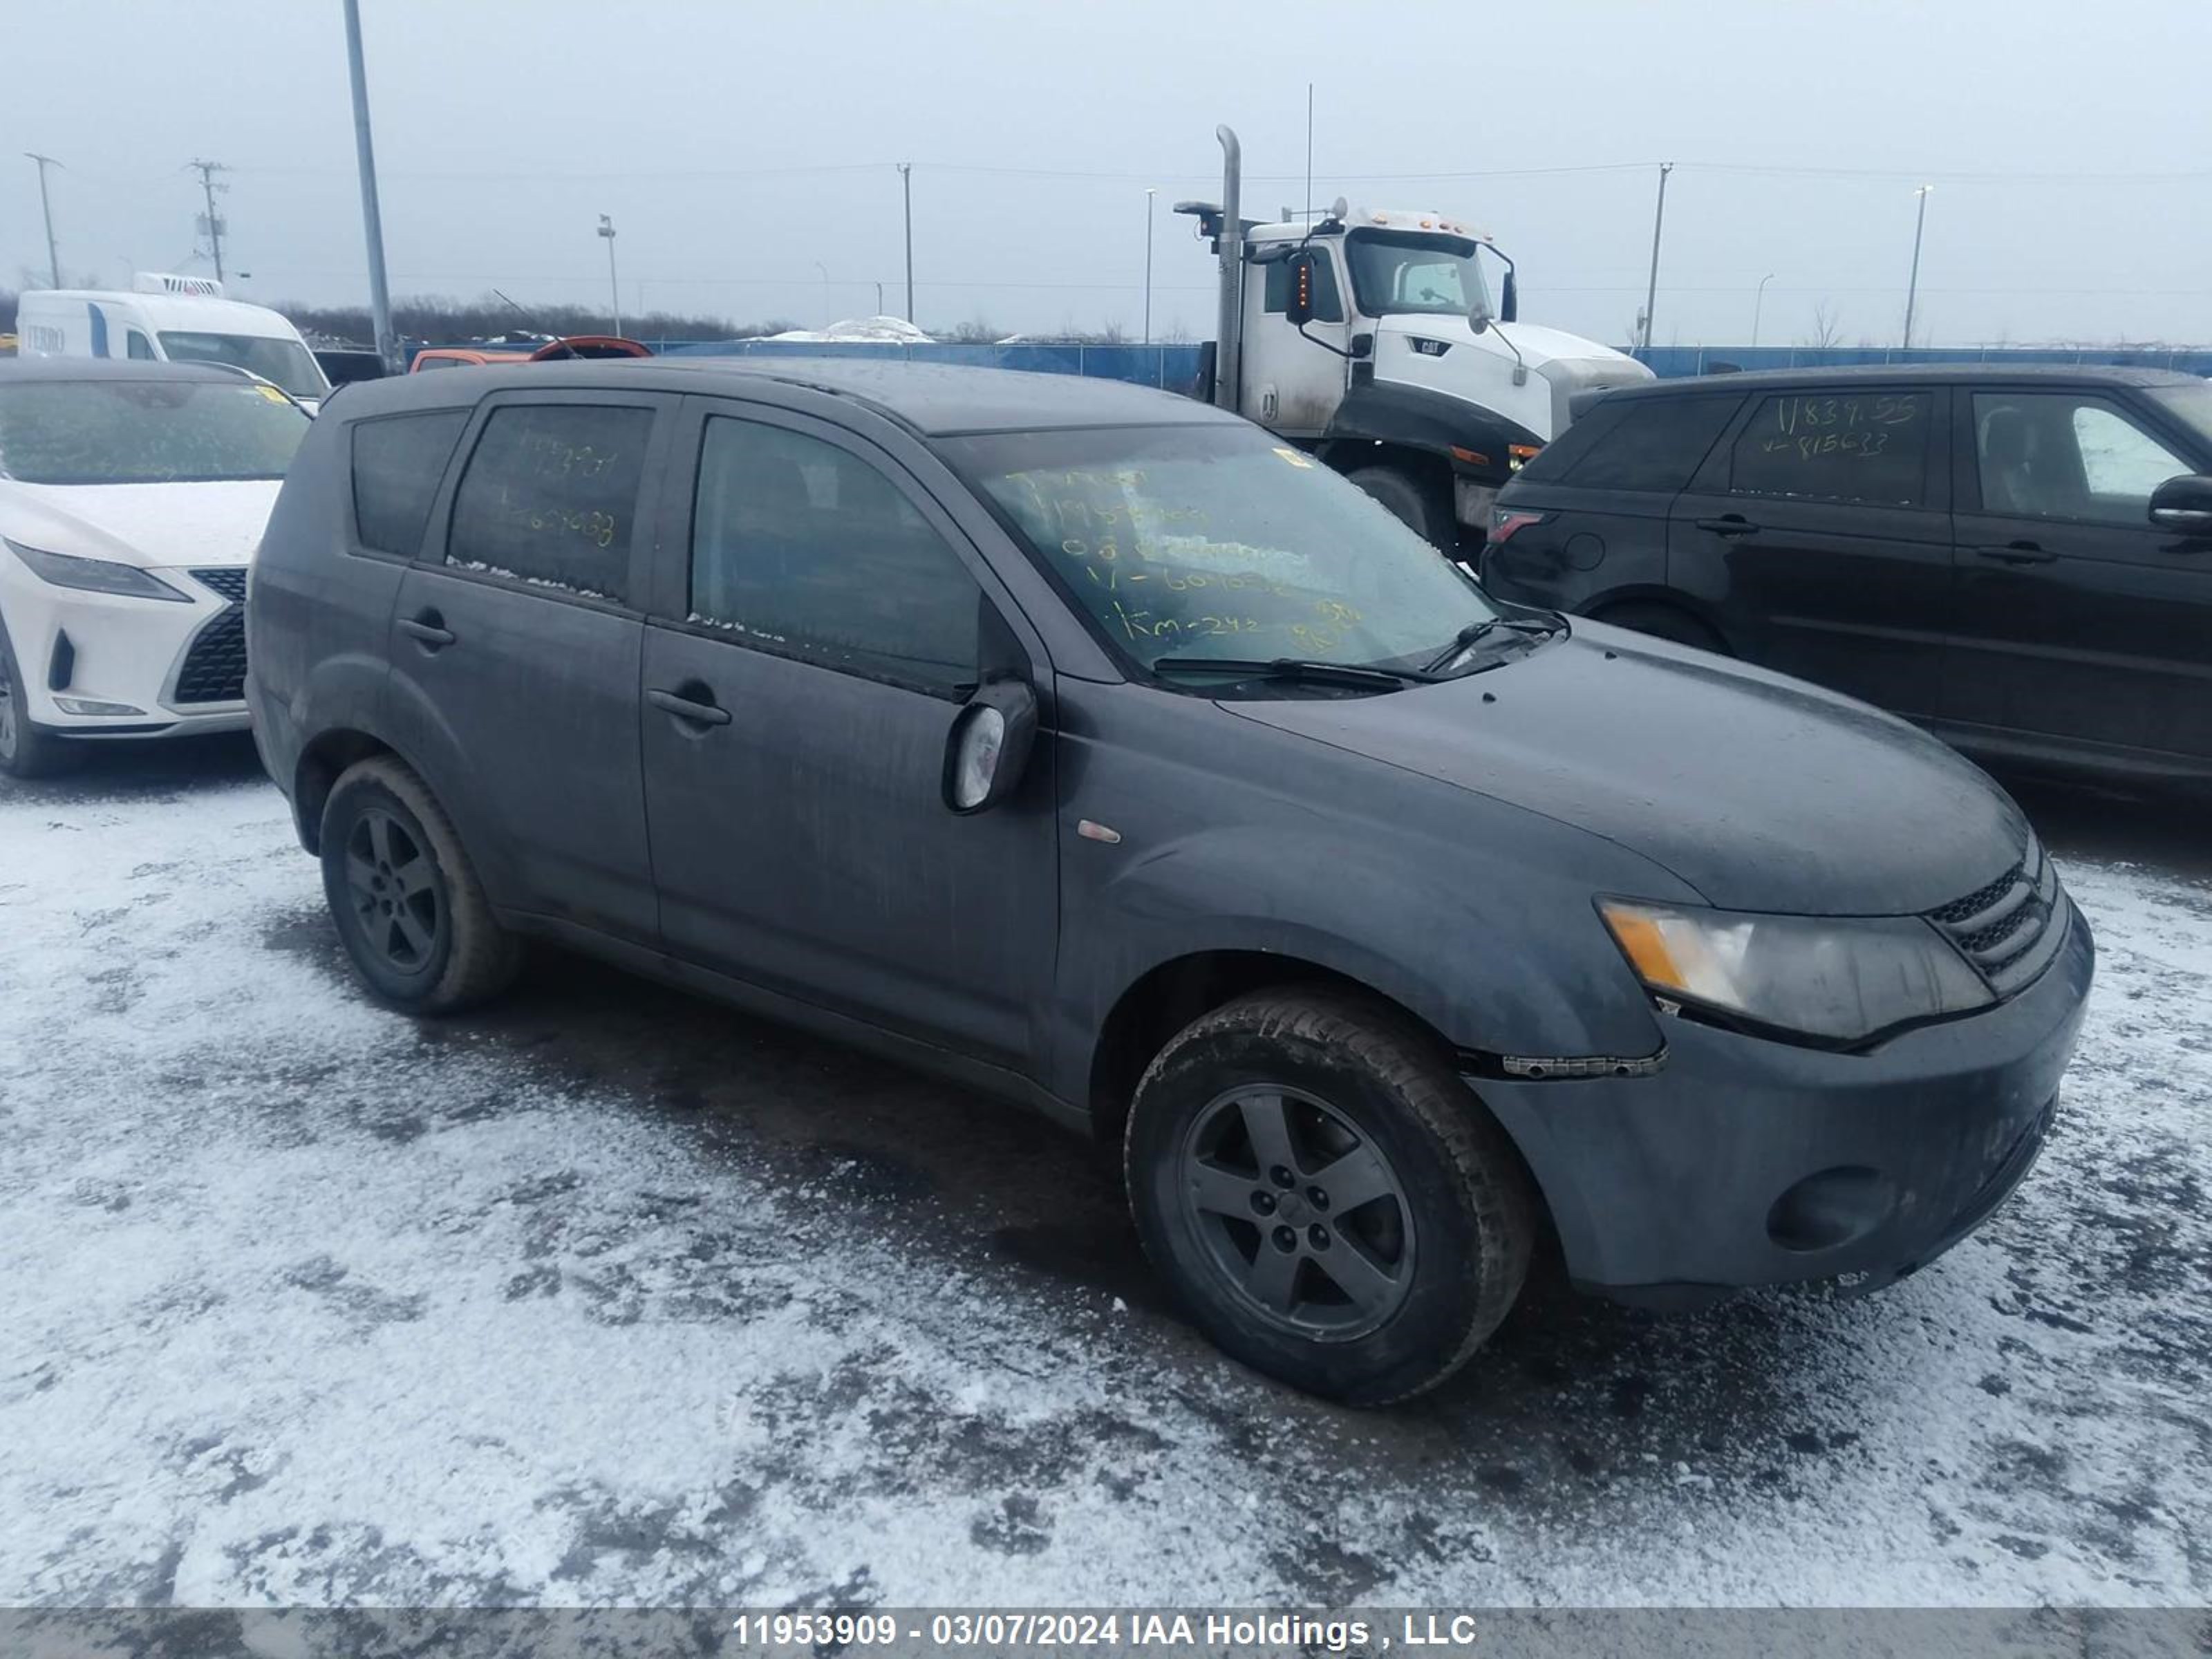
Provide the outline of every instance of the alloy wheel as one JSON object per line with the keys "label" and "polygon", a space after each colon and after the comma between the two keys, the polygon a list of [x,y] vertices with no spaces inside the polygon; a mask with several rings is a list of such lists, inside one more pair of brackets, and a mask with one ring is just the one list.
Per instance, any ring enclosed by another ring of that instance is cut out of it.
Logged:
{"label": "alloy wheel", "polygon": [[348,895],[365,941],[390,967],[403,974],[420,973],[432,963],[446,921],[441,887],[428,848],[411,828],[384,808],[371,806],[361,811],[347,836],[345,868]]}
{"label": "alloy wheel", "polygon": [[1402,1182],[1378,1145],[1345,1114],[1314,1095],[1286,1086],[1255,1083],[1224,1093],[1197,1115],[1184,1139],[1177,1176],[1186,1220],[1218,1269],[1255,1311],[1278,1328],[1309,1340],[1346,1340],[1375,1330],[1399,1310],[1412,1287],[1416,1244],[1412,1210]]}

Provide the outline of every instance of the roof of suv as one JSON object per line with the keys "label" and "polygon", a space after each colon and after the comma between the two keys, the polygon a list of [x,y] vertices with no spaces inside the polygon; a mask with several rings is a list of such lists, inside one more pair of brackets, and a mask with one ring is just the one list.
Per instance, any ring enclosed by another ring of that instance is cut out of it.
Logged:
{"label": "roof of suv", "polygon": [[2008,364],[1965,361],[1797,368],[1725,373],[1644,381],[1609,389],[1602,394],[1606,398],[1643,398],[1733,390],[1741,387],[1781,389],[1854,383],[1906,384],[2083,382],[2154,386],[2204,384],[2199,377],[2176,370],[2094,364]]}
{"label": "roof of suv", "polygon": [[0,361],[0,381],[84,381],[94,380],[225,381],[235,384],[252,384],[237,369],[208,364],[177,362],[42,356]]}
{"label": "roof of suv", "polygon": [[769,386],[799,387],[852,399],[929,436],[1108,426],[1218,423],[1235,418],[1187,397],[1119,381],[1070,375],[891,360],[777,356],[751,358],[698,357],[562,362],[488,366],[459,374],[395,376],[357,384],[331,408],[339,416],[385,413],[416,407],[451,407],[494,391],[568,388],[696,392],[759,391]]}

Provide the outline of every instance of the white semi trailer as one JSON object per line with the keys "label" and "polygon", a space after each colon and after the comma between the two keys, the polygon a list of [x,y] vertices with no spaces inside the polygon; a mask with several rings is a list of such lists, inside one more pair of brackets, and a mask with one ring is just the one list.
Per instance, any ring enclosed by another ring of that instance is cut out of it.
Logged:
{"label": "white semi trailer", "polygon": [[[1178,202],[1176,211],[1194,216],[1219,260],[1218,338],[1211,349],[1212,399],[1293,441],[1362,486],[1423,535],[1445,549],[1483,537],[1495,495],[1518,466],[1565,428],[1578,394],[1650,378],[1650,371],[1625,353],[1557,330],[1519,323],[1515,268],[1488,236],[1439,213],[1352,208],[1341,199],[1318,221],[1262,223],[1240,217],[1241,150],[1234,131],[1217,128],[1225,158],[1222,202]],[[1486,255],[1498,268],[1495,299],[1483,264]]]}

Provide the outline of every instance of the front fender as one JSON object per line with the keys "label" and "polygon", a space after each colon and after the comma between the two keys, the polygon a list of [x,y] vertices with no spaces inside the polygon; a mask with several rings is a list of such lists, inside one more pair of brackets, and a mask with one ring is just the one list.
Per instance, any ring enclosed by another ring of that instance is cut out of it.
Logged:
{"label": "front fender", "polygon": [[[1215,951],[1258,952],[1322,969],[1360,983],[1410,1011],[1457,1048],[1488,1054],[1645,1056],[1662,1047],[1662,1037],[1645,998],[1591,908],[1589,889],[1520,864],[1502,847],[1479,859],[1465,847],[1401,854],[1381,851],[1320,826],[1291,831],[1230,827],[1197,830],[1134,857],[1086,892],[1070,881],[1069,939],[1110,942],[1091,954],[1071,951],[1071,1024],[1085,1036],[1073,1077],[1090,1077],[1109,1012],[1144,975],[1180,958]],[[1079,866],[1100,849],[1080,842],[1065,855]],[[1474,872],[1487,866],[1498,879],[1478,882]]]}

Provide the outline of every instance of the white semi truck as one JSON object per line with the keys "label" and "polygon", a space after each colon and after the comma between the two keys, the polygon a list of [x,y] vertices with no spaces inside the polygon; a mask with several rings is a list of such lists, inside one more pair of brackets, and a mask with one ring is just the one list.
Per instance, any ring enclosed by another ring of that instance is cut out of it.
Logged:
{"label": "white semi truck", "polygon": [[[1519,465],[1565,428],[1578,395],[1651,377],[1650,370],[1624,353],[1559,331],[1520,323],[1514,266],[1486,234],[1437,213],[1352,208],[1341,199],[1318,221],[1261,223],[1240,217],[1241,151],[1233,131],[1216,129],[1225,155],[1222,202],[1178,202],[1176,212],[1194,215],[1219,260],[1218,339],[1209,349],[1212,401],[1276,432],[1349,477],[1433,543],[1451,550],[1463,528],[1480,543],[1497,492]],[[1495,260],[1500,279],[1493,301],[1484,257]]]}

